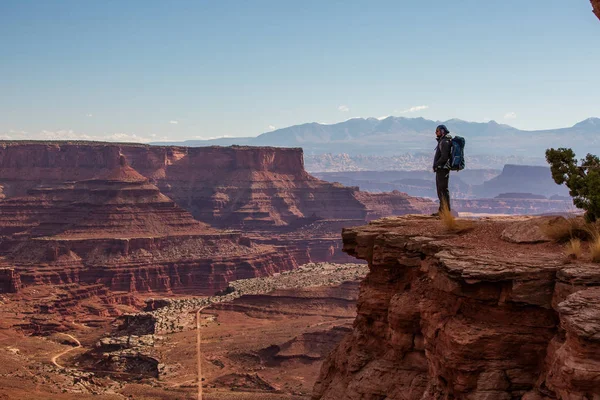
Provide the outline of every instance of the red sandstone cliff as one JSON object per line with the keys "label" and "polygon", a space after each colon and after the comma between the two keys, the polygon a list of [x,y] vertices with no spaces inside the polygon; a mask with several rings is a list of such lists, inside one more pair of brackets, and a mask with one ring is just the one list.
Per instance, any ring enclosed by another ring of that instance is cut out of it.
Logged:
{"label": "red sandstone cliff", "polygon": [[479,221],[471,232],[460,235],[445,234],[439,222],[425,217],[401,217],[376,221],[367,226],[345,229],[343,233],[345,252],[369,263],[370,272],[362,283],[358,303],[358,313],[353,330],[330,355],[323,365],[313,398],[326,400],[370,399],[408,400],[455,399],[527,399],[600,399],[600,293],[596,287],[600,282],[597,265],[584,262],[563,262],[562,248],[550,243],[531,245],[507,243],[500,240],[501,232],[516,223],[510,220]]}
{"label": "red sandstone cliff", "polygon": [[113,290],[124,291],[169,291],[209,293],[222,289],[231,280],[261,276],[296,267],[296,261],[289,253],[273,246],[257,245],[239,234],[218,231],[194,219],[191,214],[178,206],[145,178],[127,164],[122,155],[114,168],[103,168],[96,178],[73,182],[39,185],[29,191],[27,196],[11,197],[0,202],[0,252],[14,267],[24,284],[63,284],[67,283],[100,284]]}
{"label": "red sandstone cliff", "polygon": [[180,206],[192,213],[195,218],[215,226],[267,229],[277,226],[298,226],[316,219],[370,219],[374,216],[395,215],[420,212],[423,203],[403,194],[369,196],[353,188],[325,182],[311,176],[304,170],[302,150],[260,147],[211,147],[197,148],[110,144],[106,143],[72,143],[68,142],[42,143],[0,142],[0,185],[6,198],[24,195],[41,184],[50,186],[68,182],[92,179],[118,166],[120,154],[124,155],[130,165]]}
{"label": "red sandstone cliff", "polygon": [[[162,191],[200,220],[222,227],[242,226],[249,228],[276,226],[300,223],[315,217],[326,218],[365,218],[365,209],[353,196],[354,190],[321,181],[309,175],[304,169],[301,149],[235,147],[174,148],[166,147],[149,147],[145,148],[123,148],[124,152],[131,161],[133,167],[155,180]],[[165,160],[159,166],[156,159]]]}
{"label": "red sandstone cliff", "polygon": [[[199,291],[208,293],[221,289],[231,280],[266,275],[312,261],[346,261],[348,257],[340,252],[339,229],[381,216],[421,212],[432,203],[411,198],[400,192],[384,195],[370,195],[351,188],[320,181],[304,171],[301,149],[230,147],[189,148],[99,143],[46,143],[0,142],[0,185],[4,197],[0,201],[0,252],[16,269],[24,284],[42,283],[63,284],[67,283],[100,284],[113,290],[136,291]],[[252,239],[214,229],[205,223],[220,227],[241,227]]]}
{"label": "red sandstone cliff", "polygon": [[591,0],[591,5],[592,3],[593,10],[597,17],[600,19],[600,0]]}

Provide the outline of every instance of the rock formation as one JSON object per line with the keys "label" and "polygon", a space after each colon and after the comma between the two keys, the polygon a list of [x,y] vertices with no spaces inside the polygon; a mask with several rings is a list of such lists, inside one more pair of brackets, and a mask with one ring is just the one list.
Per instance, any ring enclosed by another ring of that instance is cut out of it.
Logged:
{"label": "rock formation", "polygon": [[591,5],[592,3],[593,10],[597,17],[600,19],[600,0],[591,0]]}
{"label": "rock formation", "polygon": [[23,284],[43,283],[60,284],[69,283],[102,284],[108,288],[119,291],[194,291],[201,293],[210,293],[222,289],[231,280],[254,277],[294,268],[297,264],[286,252],[271,246],[253,244],[250,240],[235,233],[218,231],[194,219],[191,214],[178,206],[147,179],[128,166],[125,158],[121,155],[115,168],[103,168],[101,176],[76,182],[36,186],[23,197],[11,197],[0,202],[0,235],[5,236],[0,245],[0,251],[20,275]]}
{"label": "rock formation", "polygon": [[[347,187],[322,181],[305,172],[302,148],[234,147],[208,147],[196,148],[174,147],[122,147],[122,151],[131,161],[132,166],[149,178],[154,180],[159,188],[182,207],[188,210],[198,219],[214,226],[227,228],[236,227],[246,229],[271,229],[278,226],[296,227],[317,219],[366,219],[370,205],[361,201],[358,188]],[[401,214],[419,212],[422,205],[420,201],[413,202],[413,198],[404,195],[402,207],[397,207],[394,212]]]}
{"label": "rock formation", "polygon": [[15,270],[14,268],[0,267],[0,294],[5,293],[17,293],[21,287],[21,283],[19,274]]}
{"label": "rock formation", "polygon": [[[50,186],[96,178],[118,166],[121,155],[138,172],[158,187],[160,191],[188,211],[197,219],[217,227],[253,229],[269,229],[280,226],[296,227],[317,219],[365,219],[373,210],[374,201],[361,202],[364,198],[357,188],[328,183],[312,177],[304,169],[302,149],[294,149],[259,147],[208,147],[198,148],[71,142],[30,143],[24,142],[0,142],[0,185],[6,199],[17,196],[23,196],[40,185]],[[395,203],[394,212],[400,214],[419,212],[423,202],[414,202],[410,196],[395,194],[390,201]]]}
{"label": "rock formation", "polygon": [[[229,280],[258,276],[312,261],[347,261],[348,257],[342,253],[339,232],[342,226],[352,226],[381,216],[425,212],[432,208],[432,202],[412,198],[402,193],[371,195],[354,188],[324,182],[309,175],[304,169],[301,149],[230,147],[195,148],[72,142],[0,142],[0,183],[3,197],[0,202],[0,254],[14,264],[24,283],[102,283],[114,290],[220,290]],[[238,233],[217,231],[206,223],[216,227],[242,229],[248,237],[241,237]]]}
{"label": "rock formation", "polygon": [[600,293],[596,287],[600,282],[597,265],[582,261],[566,261],[561,248],[553,243],[517,244],[499,240],[503,231],[522,220],[486,220],[477,222],[471,231],[459,235],[446,233],[440,222],[426,217],[399,217],[375,221],[367,226],[344,229],[344,252],[369,262],[370,271],[361,286],[353,332],[345,337],[324,363],[312,399],[334,400],[359,399],[528,399],[591,399],[600,397],[599,365]]}

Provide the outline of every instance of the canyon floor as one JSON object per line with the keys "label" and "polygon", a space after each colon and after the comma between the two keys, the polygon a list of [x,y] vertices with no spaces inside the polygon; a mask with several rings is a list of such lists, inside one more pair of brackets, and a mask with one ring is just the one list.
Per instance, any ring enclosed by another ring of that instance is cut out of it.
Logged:
{"label": "canyon floor", "polygon": [[[204,399],[277,400],[308,399],[324,358],[340,339],[349,332],[355,316],[359,281],[366,275],[367,267],[363,264],[334,264],[318,263],[270,277],[236,281],[219,296],[209,297],[172,296],[156,298],[135,294],[130,305],[114,305],[123,316],[117,319],[110,315],[98,316],[96,310],[104,306],[100,298],[89,297],[73,305],[74,313],[40,313],[40,306],[48,303],[46,299],[61,293],[65,288],[49,286],[33,286],[25,288],[17,294],[4,294],[0,298],[0,399],[124,399],[197,399],[197,367],[195,311],[203,307],[200,319],[202,340],[201,351]],[[137,323],[149,315],[154,323],[149,326]],[[132,322],[125,329],[122,322],[129,318]],[[153,311],[139,312],[144,304]],[[164,322],[178,320],[176,327]]]}

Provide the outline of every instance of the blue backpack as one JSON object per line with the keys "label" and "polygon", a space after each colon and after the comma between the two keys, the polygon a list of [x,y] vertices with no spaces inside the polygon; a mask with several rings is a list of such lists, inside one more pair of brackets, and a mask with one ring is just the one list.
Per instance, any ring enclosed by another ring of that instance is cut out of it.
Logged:
{"label": "blue backpack", "polygon": [[459,136],[454,136],[451,140],[451,153],[450,158],[445,167],[453,171],[459,171],[464,169],[465,167],[464,151],[465,143],[466,142],[464,138]]}

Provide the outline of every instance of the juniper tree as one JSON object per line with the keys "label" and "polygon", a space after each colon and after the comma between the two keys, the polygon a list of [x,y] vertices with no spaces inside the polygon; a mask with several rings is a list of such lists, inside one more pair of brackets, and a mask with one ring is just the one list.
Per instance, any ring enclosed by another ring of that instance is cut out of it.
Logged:
{"label": "juniper tree", "polygon": [[566,184],[575,206],[586,211],[586,219],[590,222],[594,222],[600,218],[600,158],[589,153],[585,158],[580,160],[580,166],[572,149],[565,148],[551,149],[546,150],[546,160],[550,164],[552,176],[554,180],[557,184]]}

